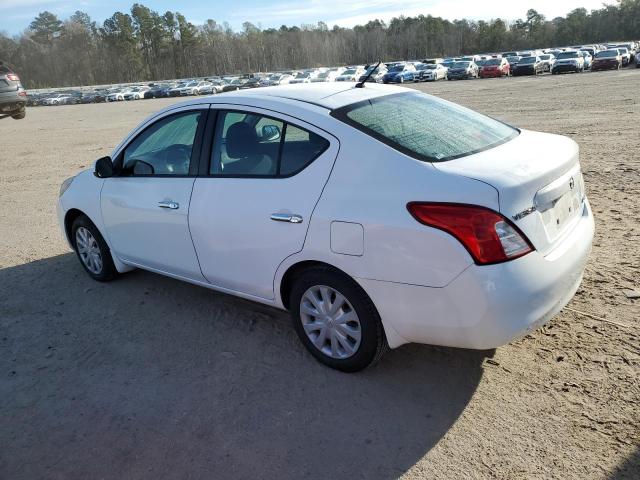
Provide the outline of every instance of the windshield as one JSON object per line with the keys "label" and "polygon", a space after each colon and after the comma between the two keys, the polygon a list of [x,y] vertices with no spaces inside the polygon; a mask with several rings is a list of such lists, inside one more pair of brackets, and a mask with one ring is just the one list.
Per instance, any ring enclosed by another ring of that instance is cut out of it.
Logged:
{"label": "windshield", "polygon": [[541,55],[540,58],[542,60],[548,60],[552,57],[550,55],[544,54],[546,55]]}
{"label": "windshield", "polygon": [[318,76],[318,78],[324,78],[328,77],[330,72],[321,72]]}
{"label": "windshield", "polygon": [[485,65],[487,66],[500,65],[502,60],[500,59],[489,59],[491,60],[486,60],[484,64]]}
{"label": "windshield", "polygon": [[511,57],[508,57],[507,60],[510,63],[515,63],[519,62],[520,58],[519,56],[515,56]]}
{"label": "windshield", "polygon": [[557,58],[560,59],[565,59],[578,58],[578,52],[563,52],[559,54]]}
{"label": "windshield", "polygon": [[473,111],[438,98],[417,92],[387,95],[345,106],[332,112],[333,116],[377,139],[397,150],[420,160],[433,162],[449,160],[465,156],[494,147],[511,139],[520,134],[517,129]]}
{"label": "windshield", "polygon": [[429,70],[433,70],[437,69],[437,65],[435,64],[427,64],[429,65],[425,65],[425,69]]}
{"label": "windshield", "polygon": [[597,58],[605,58],[609,57],[609,58],[618,56],[618,51],[616,50],[605,50],[607,51],[602,51],[597,54],[596,57]]}
{"label": "windshield", "polygon": [[536,61],[536,57],[525,57],[518,63],[521,64],[534,64]]}
{"label": "windshield", "polygon": [[405,68],[405,66],[403,65],[395,65],[397,66],[393,66],[389,71],[390,72],[400,72],[404,70]]}
{"label": "windshield", "polygon": [[342,74],[345,75],[354,75],[356,72],[356,70],[354,69],[348,69]]}
{"label": "windshield", "polygon": [[469,62],[459,61],[458,62],[454,62],[452,65],[452,68],[468,68],[470,64]]}
{"label": "windshield", "polygon": [[309,75],[309,73],[298,73],[296,76],[297,79],[307,78]]}

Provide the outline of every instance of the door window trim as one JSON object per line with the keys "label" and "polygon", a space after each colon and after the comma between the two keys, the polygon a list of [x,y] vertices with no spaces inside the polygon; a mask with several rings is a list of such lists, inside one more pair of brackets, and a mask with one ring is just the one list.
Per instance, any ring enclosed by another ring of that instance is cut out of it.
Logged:
{"label": "door window trim", "polygon": [[[198,177],[209,178],[261,179],[286,179],[294,176],[300,173],[316,161],[316,160],[330,149],[332,143],[330,139],[306,127],[302,126],[287,119],[277,117],[270,113],[265,113],[255,106],[255,111],[243,109],[238,106],[225,106],[212,104],[209,112],[207,124],[204,134],[200,162]],[[217,125],[222,113],[238,113],[248,115],[257,115],[283,123],[283,130],[282,130],[277,162],[277,173],[273,175],[231,174],[214,174],[210,173],[212,159],[213,145],[216,139],[215,136]],[[319,136],[326,141],[326,146],[302,167],[286,175],[280,174],[281,161],[285,138],[288,125]],[[321,128],[315,127],[318,131]]]}
{"label": "door window trim", "polygon": [[[198,176],[201,159],[201,154],[204,141],[205,128],[209,121],[210,113],[210,105],[206,104],[195,108],[187,108],[176,111],[172,110],[165,115],[155,117],[148,122],[143,127],[127,140],[126,144],[122,146],[113,162],[116,172],[115,178],[189,178]],[[131,144],[148,130],[158,123],[172,117],[176,117],[193,113],[200,112],[201,114],[196,131],[192,148],[188,174],[172,175],[174,174],[140,174],[136,175],[123,173],[123,166],[124,154],[126,150]]]}

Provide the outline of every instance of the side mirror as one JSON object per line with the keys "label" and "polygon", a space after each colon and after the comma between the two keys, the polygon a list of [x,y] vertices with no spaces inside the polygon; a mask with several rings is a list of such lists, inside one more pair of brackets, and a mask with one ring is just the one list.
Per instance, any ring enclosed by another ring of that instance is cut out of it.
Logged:
{"label": "side mirror", "polygon": [[109,156],[104,156],[106,157],[99,158],[95,163],[94,175],[99,178],[108,178],[114,176],[114,169],[112,161]]}
{"label": "side mirror", "polygon": [[279,127],[275,125],[265,125],[262,127],[261,140],[264,141],[272,141],[277,140],[281,137],[281,132]]}

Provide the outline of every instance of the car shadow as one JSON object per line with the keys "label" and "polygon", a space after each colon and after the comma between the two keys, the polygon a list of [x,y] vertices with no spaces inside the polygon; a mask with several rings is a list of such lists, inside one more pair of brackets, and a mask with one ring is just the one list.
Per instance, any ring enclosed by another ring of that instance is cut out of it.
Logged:
{"label": "car shadow", "polygon": [[620,464],[609,478],[612,480],[637,480],[640,476],[640,446],[636,446],[635,451]]}
{"label": "car shadow", "polygon": [[84,272],[72,253],[0,269],[0,441],[0,471],[2,478],[335,478],[395,478],[413,466],[445,435],[467,406],[481,378],[483,359],[490,353],[413,345],[404,346],[387,354],[377,366],[356,374],[342,374],[318,364],[299,343],[286,313],[147,272],[133,271],[106,285],[92,281]]}

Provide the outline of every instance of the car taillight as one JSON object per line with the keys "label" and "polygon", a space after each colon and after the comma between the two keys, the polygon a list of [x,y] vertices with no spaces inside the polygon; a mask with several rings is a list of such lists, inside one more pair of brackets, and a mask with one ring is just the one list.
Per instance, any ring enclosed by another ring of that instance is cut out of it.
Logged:
{"label": "car taillight", "polygon": [[490,209],[475,205],[448,203],[411,202],[406,205],[408,210],[417,221],[425,225],[445,231],[460,241],[473,258],[476,264],[483,265],[504,262],[520,257],[534,250],[524,234],[514,225],[502,215]]}
{"label": "car taillight", "polygon": [[6,75],[7,79],[11,81],[20,81],[19,77],[16,75],[11,73]]}

